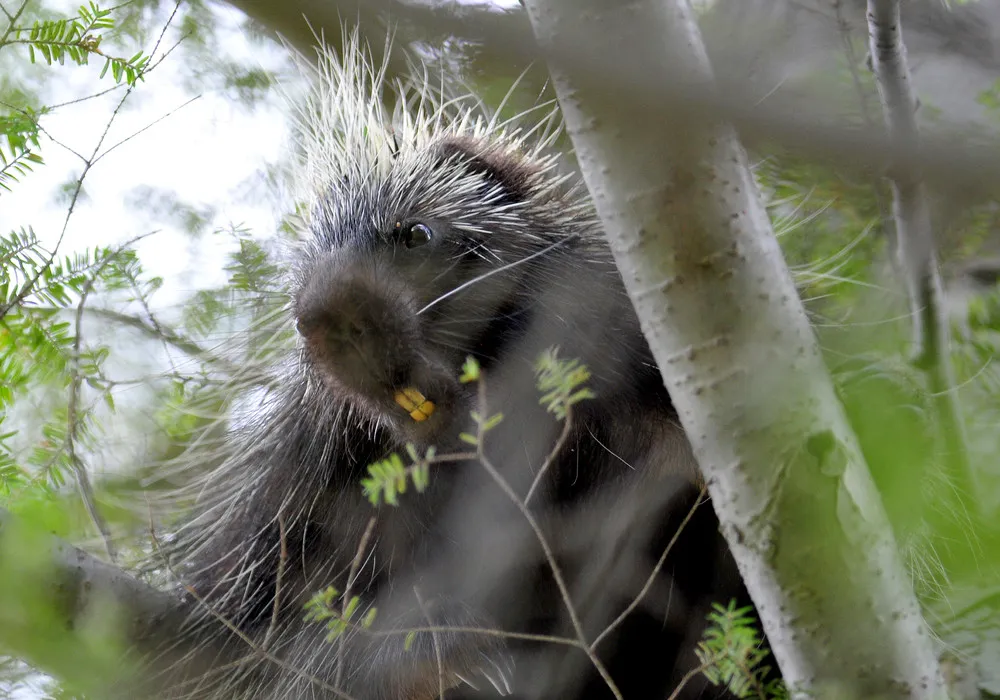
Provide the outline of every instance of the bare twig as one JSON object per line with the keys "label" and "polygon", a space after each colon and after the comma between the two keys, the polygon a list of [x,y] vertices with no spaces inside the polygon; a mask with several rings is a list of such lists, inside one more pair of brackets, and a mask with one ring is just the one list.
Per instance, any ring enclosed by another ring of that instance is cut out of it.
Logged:
{"label": "bare twig", "polygon": [[[439,635],[436,631],[431,633],[438,673],[438,696],[440,700],[444,700],[445,685],[444,680],[444,673],[442,657],[439,639]],[[414,586],[413,590],[419,606],[429,625],[433,626],[433,621],[430,616],[426,605],[417,587]]]}
{"label": "bare twig", "polygon": [[567,404],[565,417],[562,430],[556,444],[547,456],[543,464],[532,483],[524,499],[525,506],[528,504],[534,492],[539,485],[554,461],[564,446],[572,430],[572,407]]}
{"label": "bare twig", "polygon": [[591,650],[595,650],[599,643],[614,631],[624,620],[641,602],[652,586],[671,550],[690,520],[694,515],[698,507],[702,505],[707,494],[707,487],[703,486],[698,498],[685,517],[668,543],[641,590],[623,612],[599,634],[590,645]]}
{"label": "bare twig", "polygon": [[88,278],[83,288],[75,313],[75,331],[70,366],[71,381],[70,385],[67,410],[67,431],[65,447],[74,470],[81,498],[90,518],[103,540],[109,559],[115,561],[117,554],[110,531],[97,509],[96,500],[86,467],[77,454],[76,443],[79,427],[78,407],[82,378],[80,367],[80,360],[82,341],[82,324],[84,308],[95,281],[107,265],[116,258],[123,248],[107,256]]}
{"label": "bare twig", "polygon": [[586,645],[575,639],[550,635],[516,632],[484,627],[447,626],[435,625],[388,630],[371,630],[355,623],[336,611],[331,611],[334,617],[344,624],[346,628],[376,638],[405,637],[412,634],[431,634],[445,632],[451,633],[488,636],[503,639],[510,639],[567,646],[586,650]]}
{"label": "bare twig", "polygon": [[[275,582],[274,598],[270,623],[261,646],[264,650],[268,649],[273,635],[277,627],[280,610],[281,598],[281,588],[288,557],[286,532],[283,512],[279,512],[277,516],[277,522],[279,529],[279,559]],[[335,684],[339,687],[339,683]]]}
{"label": "bare twig", "polygon": [[[519,510],[533,531],[543,551],[546,562],[550,569],[578,640],[593,665],[617,700],[623,700],[623,696],[604,665],[586,640],[586,636],[570,595],[561,570],[553,551],[538,522],[525,503],[517,494],[488,458],[484,449],[485,432],[483,426],[483,422],[479,422],[477,430],[477,456],[480,463],[494,481]],[[485,380],[480,376],[478,401],[480,415],[487,416]]]}
{"label": "bare twig", "polygon": [[[341,618],[347,621],[347,608],[350,602],[354,584],[359,571],[363,557],[377,522],[376,516],[372,516],[369,520],[360,541],[354,558],[352,562],[342,599]],[[338,638],[338,651],[337,668],[334,685],[339,688],[342,680],[344,652],[344,634]]]}
{"label": "bare twig", "polygon": [[110,146],[93,160],[92,165],[94,165],[103,158],[119,147],[160,123],[199,99],[202,95],[196,95],[173,109],[165,113],[119,141]]}
{"label": "bare twig", "polygon": [[688,671],[683,677],[666,700],[677,700],[684,687],[694,678],[712,666],[718,660],[713,658]]}

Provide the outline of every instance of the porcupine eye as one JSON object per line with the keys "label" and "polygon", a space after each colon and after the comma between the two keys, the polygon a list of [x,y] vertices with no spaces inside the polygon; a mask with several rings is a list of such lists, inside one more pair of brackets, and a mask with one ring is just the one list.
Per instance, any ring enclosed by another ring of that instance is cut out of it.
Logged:
{"label": "porcupine eye", "polygon": [[427,243],[433,238],[433,233],[429,226],[422,223],[417,223],[405,225],[401,222],[397,221],[395,225],[395,239],[403,243],[408,249],[418,247]]}

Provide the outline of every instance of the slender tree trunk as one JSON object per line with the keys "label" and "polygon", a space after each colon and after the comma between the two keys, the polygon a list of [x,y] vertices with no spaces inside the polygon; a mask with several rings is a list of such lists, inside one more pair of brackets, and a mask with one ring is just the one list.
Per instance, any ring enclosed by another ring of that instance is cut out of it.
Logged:
{"label": "slender tree trunk", "polygon": [[[875,488],[825,369],[816,342],[760,200],[743,150],[730,126],[706,120],[698,126],[623,107],[613,89],[602,88],[580,64],[554,59],[549,63],[569,131],[628,290],[706,478],[724,532],[755,602],[783,675],[795,695],[844,691],[858,697],[915,698],[943,697],[943,684],[934,651]],[[646,0],[623,5],[611,0],[525,0],[537,39],[549,56],[566,57],[572,47],[582,47],[624,76],[636,71],[650,78],[710,90],[713,76],[687,0]]]}
{"label": "slender tree trunk", "polygon": [[[964,507],[974,506],[974,488],[968,460],[964,425],[956,392],[950,352],[949,326],[944,311],[942,286],[936,260],[934,237],[922,174],[918,168],[896,166],[890,173],[896,234],[895,239],[899,270],[905,275],[913,321],[914,362],[925,374],[943,437],[950,478]],[[918,152],[919,138],[916,117],[917,103],[913,93],[903,40],[899,0],[868,0],[870,51],[889,137],[899,148]]]}

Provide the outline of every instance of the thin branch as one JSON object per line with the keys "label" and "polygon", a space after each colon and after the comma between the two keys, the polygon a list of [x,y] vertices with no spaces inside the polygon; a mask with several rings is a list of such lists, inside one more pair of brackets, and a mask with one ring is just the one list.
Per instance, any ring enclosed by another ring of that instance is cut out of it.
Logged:
{"label": "thin branch", "polygon": [[194,341],[182,336],[175,331],[151,317],[149,325],[142,319],[138,317],[108,309],[91,307],[87,309],[88,313],[102,317],[106,319],[138,330],[150,338],[161,341],[180,350],[186,354],[212,365],[217,365],[219,369],[229,374],[237,374],[239,370],[237,366],[225,358],[214,354],[199,345]]}
{"label": "thin branch", "polygon": [[562,450],[572,430],[572,407],[568,405],[566,408],[566,414],[562,430],[556,444],[547,456],[543,464],[532,483],[524,499],[526,507],[534,492],[541,482],[557,456]]}
{"label": "thin branch", "polygon": [[96,280],[107,266],[114,260],[121,251],[108,255],[92,272],[82,290],[75,314],[75,331],[70,366],[71,381],[68,400],[67,415],[67,433],[65,445],[70,461],[74,469],[81,498],[89,516],[102,538],[109,558],[113,563],[116,559],[117,554],[110,531],[97,508],[96,500],[86,467],[78,456],[76,449],[76,440],[79,428],[78,408],[79,396],[83,378],[80,368],[80,358],[82,342],[82,323],[84,307]]}
{"label": "thin branch", "polygon": [[717,659],[713,658],[688,671],[683,677],[666,700],[677,700],[681,692],[684,688],[693,678],[702,673],[716,663]]}
{"label": "thin branch", "polygon": [[201,95],[196,95],[188,100],[149,123],[111,146],[94,159],[93,164],[95,164],[113,151],[156,125],[162,121],[172,116],[177,112],[201,98]]}
{"label": "thin branch", "polygon": [[[276,573],[274,597],[271,619],[264,640],[261,645],[262,649],[267,650],[277,627],[281,603],[281,594],[283,578],[287,562],[288,556],[286,532],[283,513],[279,512],[277,519],[279,530],[279,557],[278,568]],[[339,687],[339,683],[335,684]]]}
{"label": "thin branch", "polygon": [[412,634],[431,634],[444,632],[451,633],[488,636],[498,638],[552,644],[571,647],[586,651],[586,645],[576,639],[551,635],[507,631],[494,628],[482,627],[476,627],[431,625],[388,630],[374,630],[368,629],[346,618],[339,612],[331,610],[332,617],[344,624],[346,628],[373,638],[405,637]]}
{"label": "thin branch", "polygon": [[83,155],[65,143],[55,137],[48,131],[44,127],[29,111],[18,107],[10,103],[0,101],[0,105],[9,111],[17,113],[22,117],[32,122],[37,131],[45,136],[54,143],[80,160],[86,163],[87,158]]}
{"label": "thin branch", "polygon": [[668,543],[641,590],[625,610],[596,637],[589,647],[595,651],[598,644],[609,635],[636,609],[652,586],[674,545],[700,505],[702,505],[707,494],[707,486],[703,486],[696,501],[687,514]]}
{"label": "thin branch", "polygon": [[[341,618],[347,620],[347,608],[350,602],[353,587],[360,568],[363,557],[377,522],[376,516],[372,516],[369,520],[363,534],[352,562],[342,599]],[[344,653],[344,634],[337,639],[339,644],[338,651],[337,668],[334,685],[339,688],[342,680]]]}
{"label": "thin branch", "polygon": [[51,112],[57,109],[67,106],[87,101],[98,98],[117,90],[128,86],[124,83],[118,83],[107,88],[91,94],[64,102],[48,106],[48,110]]}
{"label": "thin branch", "polygon": [[851,26],[843,12],[843,0],[832,0],[838,30],[853,85],[858,96],[859,106],[864,124],[869,127],[873,128],[876,122],[869,106],[869,92],[865,90],[857,67],[858,61],[851,35]]}
{"label": "thin branch", "polygon": [[[867,128],[874,130],[876,126],[876,121],[870,107],[870,92],[864,88],[858,68],[858,57],[855,51],[851,33],[851,26],[843,12],[843,0],[832,0],[835,17],[853,85],[858,97],[858,103],[863,122]],[[879,228],[883,233],[890,218],[878,177],[872,177],[872,189],[879,215]]]}
{"label": "thin branch", "polygon": [[[541,547],[568,614],[575,633],[591,662],[617,700],[623,700],[623,696],[604,665],[586,640],[586,636],[572,601],[560,567],[557,562],[553,551],[539,524],[523,500],[519,498],[510,485],[491,462],[484,451],[484,432],[482,420],[478,425],[477,454],[480,463],[509,499],[514,503],[533,531]],[[479,411],[482,416],[488,415],[486,401],[485,380],[480,376],[479,385]]]}
{"label": "thin branch", "polygon": [[[172,25],[173,21],[177,14],[181,5],[181,0],[177,0],[171,13],[165,22],[157,39],[152,49],[149,54],[151,57],[155,55],[164,38],[169,27]],[[166,53],[168,54],[176,47],[176,43],[175,46],[168,50]]]}
{"label": "thin branch", "polygon": [[[445,687],[443,663],[438,632],[431,633],[437,667],[438,685],[438,694],[439,700],[444,700]],[[430,616],[427,608],[418,588],[414,586],[413,590],[419,606],[423,614],[429,625],[433,625],[433,621]]]}
{"label": "thin branch", "polygon": [[366,630],[362,627],[355,625],[355,629],[363,631],[373,637],[390,637],[405,636],[412,634],[442,632],[489,636],[499,638],[553,644],[572,647],[586,651],[586,645],[575,639],[550,635],[514,632],[492,628],[478,627],[444,626],[411,627],[401,630],[374,631]]}
{"label": "thin branch", "polygon": [[16,29],[16,23],[28,5],[29,0],[24,0],[12,16],[5,8],[4,13],[9,19],[8,25],[2,36],[0,36],[0,46],[7,44],[10,36]]}

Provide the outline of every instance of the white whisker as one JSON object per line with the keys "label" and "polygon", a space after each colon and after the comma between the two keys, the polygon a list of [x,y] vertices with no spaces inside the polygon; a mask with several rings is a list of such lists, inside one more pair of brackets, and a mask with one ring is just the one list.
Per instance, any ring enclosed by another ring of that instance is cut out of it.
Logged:
{"label": "white whisker", "polygon": [[443,300],[493,275],[513,268],[545,254],[579,237],[578,234],[572,234],[562,239],[531,255],[495,269],[491,270],[464,283],[443,294],[432,301],[419,310],[416,315],[419,316]]}

